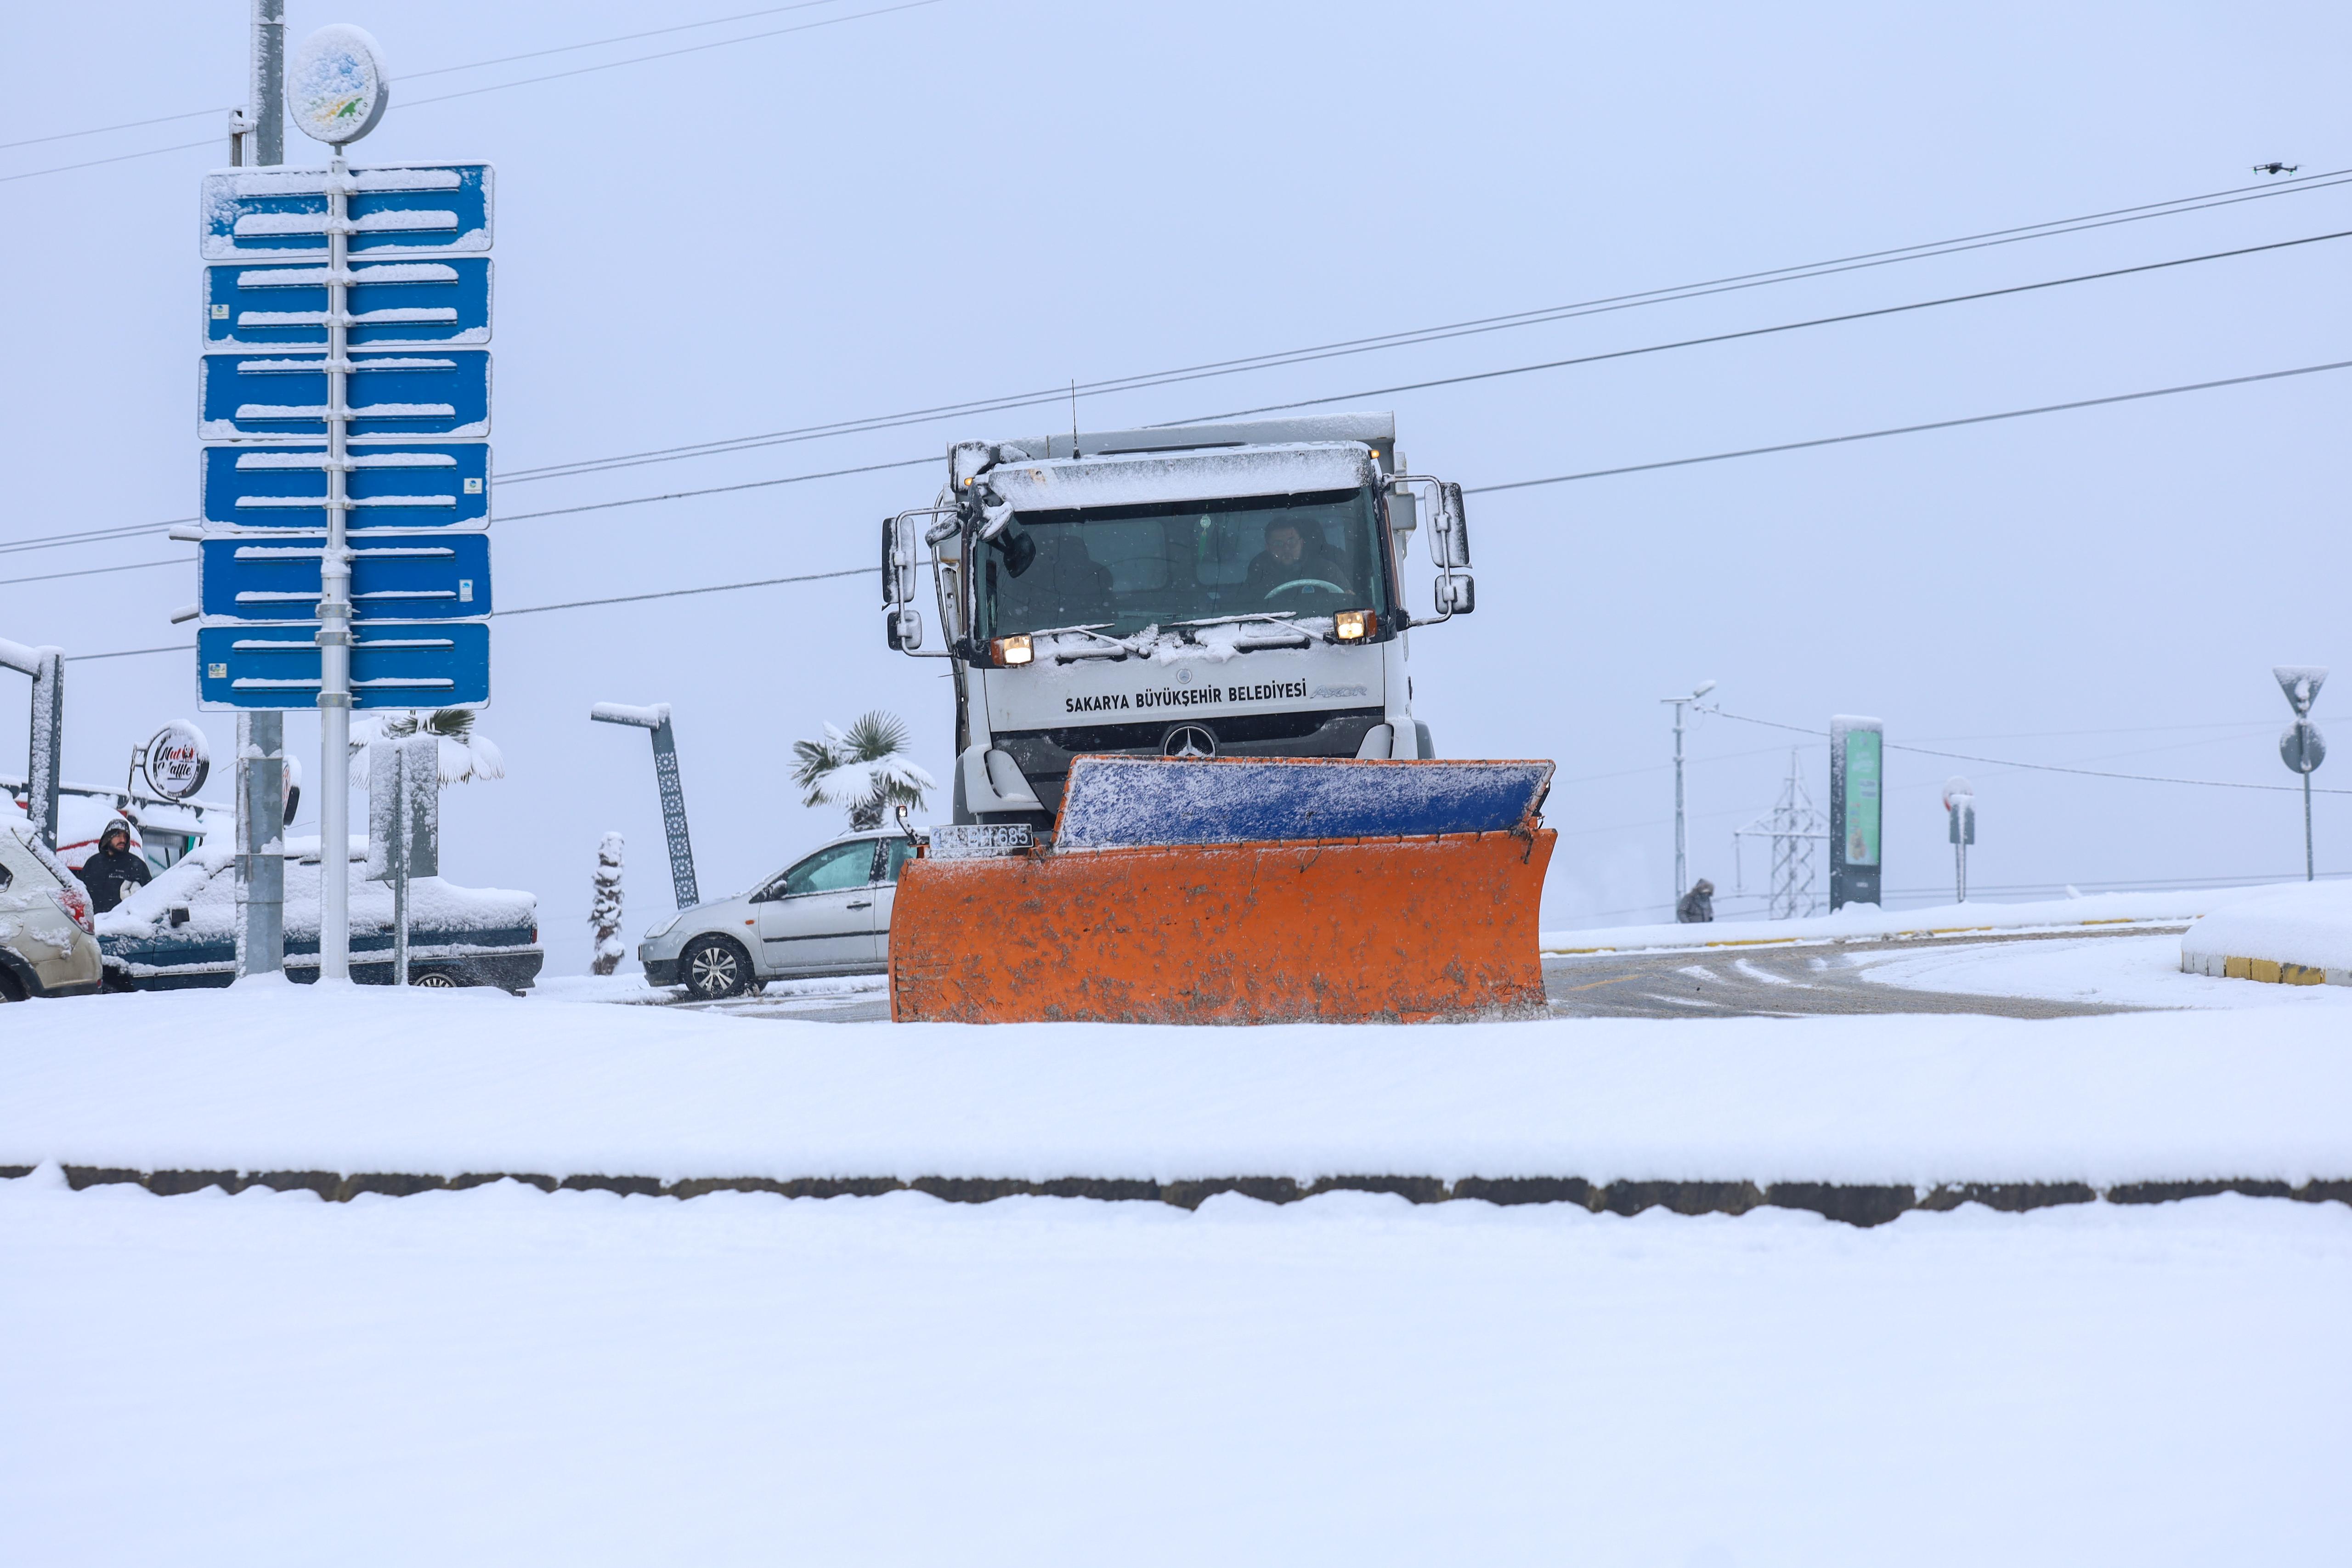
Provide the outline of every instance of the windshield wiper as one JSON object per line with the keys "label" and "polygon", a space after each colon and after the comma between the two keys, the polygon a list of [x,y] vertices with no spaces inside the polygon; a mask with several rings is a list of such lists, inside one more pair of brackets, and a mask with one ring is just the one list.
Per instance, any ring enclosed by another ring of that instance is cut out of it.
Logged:
{"label": "windshield wiper", "polygon": [[1076,625],[1060,627],[1037,629],[1023,635],[1038,637],[1071,634],[1084,634],[1097,637],[1098,640],[1114,641],[1118,639],[1100,637],[1101,628],[1111,626],[1117,623],[1095,623],[1087,625]]}
{"label": "windshield wiper", "polygon": [[1285,621],[1294,619],[1297,612],[1284,611],[1265,611],[1167,623],[1171,626],[1204,626],[1261,621]]}

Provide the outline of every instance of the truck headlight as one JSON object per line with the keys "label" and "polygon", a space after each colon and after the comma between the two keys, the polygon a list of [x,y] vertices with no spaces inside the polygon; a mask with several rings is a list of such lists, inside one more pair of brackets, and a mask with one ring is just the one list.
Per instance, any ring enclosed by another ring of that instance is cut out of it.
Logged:
{"label": "truck headlight", "polygon": [[998,666],[1012,668],[1030,665],[1034,656],[1032,637],[1026,635],[1019,635],[994,639],[991,645],[992,658]]}
{"label": "truck headlight", "polygon": [[1363,640],[1374,635],[1377,626],[1375,613],[1369,610],[1348,610],[1338,612],[1335,616],[1335,637],[1340,641],[1353,641]]}

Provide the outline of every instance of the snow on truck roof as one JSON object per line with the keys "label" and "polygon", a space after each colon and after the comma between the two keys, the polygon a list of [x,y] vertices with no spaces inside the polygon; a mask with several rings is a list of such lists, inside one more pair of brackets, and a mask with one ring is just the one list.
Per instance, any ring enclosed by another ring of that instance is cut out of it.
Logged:
{"label": "snow on truck roof", "polygon": [[1383,458],[1393,457],[1395,420],[1392,411],[1339,411],[1258,420],[1202,423],[1036,437],[1002,443],[1033,459],[1071,456],[1074,438],[1076,453],[1115,456],[1150,452],[1308,443],[1359,442],[1370,446]]}
{"label": "snow on truck roof", "polygon": [[1041,460],[1000,465],[989,471],[988,480],[1018,513],[1351,489],[1370,484],[1376,475],[1369,447],[1353,441],[1303,443],[1232,449]]}

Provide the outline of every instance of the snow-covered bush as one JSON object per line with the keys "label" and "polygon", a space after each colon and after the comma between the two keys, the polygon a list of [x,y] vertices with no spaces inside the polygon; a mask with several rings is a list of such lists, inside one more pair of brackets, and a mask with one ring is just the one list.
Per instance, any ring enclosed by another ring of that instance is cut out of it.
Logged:
{"label": "snow-covered bush", "polygon": [[622,937],[624,837],[619,832],[607,832],[600,840],[590,916],[595,942],[591,972],[598,975],[613,975],[626,950]]}

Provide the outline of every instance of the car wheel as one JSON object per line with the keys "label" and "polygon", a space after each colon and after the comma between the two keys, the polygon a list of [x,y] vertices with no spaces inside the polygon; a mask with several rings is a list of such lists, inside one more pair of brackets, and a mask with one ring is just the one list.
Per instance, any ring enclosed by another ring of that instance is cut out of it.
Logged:
{"label": "car wheel", "polygon": [[25,987],[5,968],[0,968],[0,1004],[26,1001]]}
{"label": "car wheel", "polygon": [[444,971],[429,970],[420,973],[412,973],[410,984],[413,988],[460,988],[460,983],[455,976]]}
{"label": "car wheel", "polygon": [[750,961],[740,945],[725,937],[704,937],[689,944],[681,958],[681,973],[689,992],[698,999],[715,1000],[741,994],[751,984]]}

